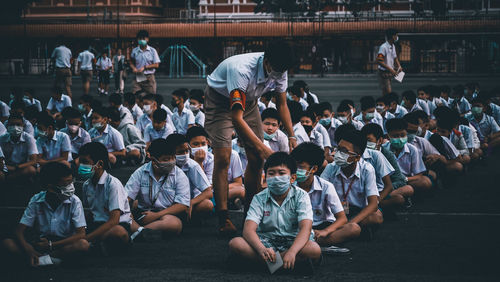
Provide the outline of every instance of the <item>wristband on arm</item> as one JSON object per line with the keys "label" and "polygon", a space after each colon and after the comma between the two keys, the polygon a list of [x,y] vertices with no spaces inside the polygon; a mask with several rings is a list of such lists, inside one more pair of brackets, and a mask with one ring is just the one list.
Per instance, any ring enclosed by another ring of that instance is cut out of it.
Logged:
{"label": "wristband on arm", "polygon": [[238,89],[234,89],[236,90],[231,91],[229,98],[230,102],[230,109],[232,110],[235,105],[240,105],[243,111],[245,111],[246,98],[246,94],[242,91]]}

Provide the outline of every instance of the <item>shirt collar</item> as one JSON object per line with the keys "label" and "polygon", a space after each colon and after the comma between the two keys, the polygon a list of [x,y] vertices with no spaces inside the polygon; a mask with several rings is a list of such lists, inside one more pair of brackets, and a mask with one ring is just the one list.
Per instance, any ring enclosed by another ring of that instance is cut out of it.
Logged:
{"label": "shirt collar", "polygon": [[371,155],[368,150],[371,150],[367,148],[366,148],[362,156],[363,159],[367,159],[371,158]]}
{"label": "shirt collar", "polygon": [[345,176],[340,167],[339,168],[336,174],[336,176],[345,177],[347,179],[353,176],[356,176],[359,180],[360,176],[360,169],[361,159],[356,165],[355,171],[353,173],[350,177]]}
{"label": "shirt collar", "polygon": [[[46,202],[46,195],[47,191],[43,191],[39,198],[35,201],[39,203]],[[66,204],[70,204],[71,202],[71,196],[70,198],[63,201],[62,203]]]}
{"label": "shirt collar", "polygon": [[91,117],[91,116],[93,112],[93,111],[91,108],[89,112],[86,116],[87,118]]}
{"label": "shirt collar", "polygon": [[152,50],[151,49],[151,48],[148,44],[145,49],[144,51],[141,47],[140,49],[140,46],[137,47],[140,52],[144,52]]}
{"label": "shirt collar", "polygon": [[263,64],[264,54],[262,54],[259,58],[257,65],[257,82],[258,84],[263,83],[267,80],[267,77],[266,77]]}
{"label": "shirt collar", "polygon": [[320,183],[319,177],[316,174],[313,179],[312,189],[309,192],[309,194],[313,193],[313,191],[322,191],[322,187]]}
{"label": "shirt collar", "polygon": [[106,135],[109,131],[109,124],[106,124],[106,126],[103,132],[104,135],[106,132]]}
{"label": "shirt collar", "polygon": [[97,184],[100,185],[104,185],[108,175],[109,174],[105,171],[104,171],[99,180]]}
{"label": "shirt collar", "polygon": [[[289,189],[288,193],[286,197],[282,203],[281,206],[285,205],[291,198],[295,196],[296,192],[295,190],[298,189],[292,184]],[[269,189],[266,189],[267,201],[271,201],[275,203],[275,204],[279,206],[276,201],[272,196]]]}

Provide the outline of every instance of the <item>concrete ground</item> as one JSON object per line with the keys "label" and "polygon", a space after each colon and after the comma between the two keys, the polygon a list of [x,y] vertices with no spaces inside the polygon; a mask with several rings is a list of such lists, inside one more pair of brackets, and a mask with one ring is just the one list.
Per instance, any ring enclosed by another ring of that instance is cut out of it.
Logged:
{"label": "concrete ground", "polygon": [[[499,186],[497,174],[500,170],[500,156],[496,154],[482,163],[471,167],[456,180],[456,184],[441,186],[431,194],[414,200],[414,206],[409,210],[398,214],[397,220],[386,221],[376,233],[372,241],[360,240],[346,243],[344,247],[351,248],[351,255],[339,257],[325,257],[323,265],[317,267],[314,276],[307,278],[322,281],[497,281],[499,272],[497,256],[500,252],[500,207],[496,198]],[[186,226],[181,237],[150,243],[136,243],[124,254],[105,258],[89,256],[72,263],[57,267],[33,269],[11,266],[9,257],[1,256],[0,270],[2,281],[165,281],[220,281],[284,281],[305,279],[304,275],[293,273],[278,273],[272,276],[263,268],[246,264],[231,269],[226,260],[228,252],[228,240],[217,238],[215,226],[216,220],[212,217],[201,226]],[[349,97],[357,102],[362,95],[377,95],[375,77],[336,77],[323,79],[306,79],[311,84],[311,90],[319,95],[321,100],[328,100],[336,104],[342,98]],[[2,187],[3,195],[0,199],[0,233],[4,235],[14,228],[30,196],[39,187],[21,187],[16,186]],[[0,79],[0,92],[4,101],[9,86],[35,87],[42,97],[41,101],[47,101],[50,80],[39,78]],[[455,78],[409,77],[406,85],[398,85],[414,89],[422,84],[463,83],[470,80],[479,81],[484,88],[493,87],[496,81],[490,78],[479,78],[461,77]],[[199,80],[170,80],[159,78],[159,93],[169,93],[177,87],[203,87],[203,82]],[[115,169],[112,173],[125,183],[134,168]],[[233,212],[231,216],[241,229],[242,214]],[[74,79],[75,90],[80,80]],[[75,91],[75,97],[79,97],[80,93]]]}

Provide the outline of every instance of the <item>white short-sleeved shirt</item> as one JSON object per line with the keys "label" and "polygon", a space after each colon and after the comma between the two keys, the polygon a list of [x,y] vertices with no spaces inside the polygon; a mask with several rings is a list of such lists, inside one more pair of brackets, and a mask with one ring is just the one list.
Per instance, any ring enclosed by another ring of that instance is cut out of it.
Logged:
{"label": "white short-sleeved shirt", "polygon": [[228,172],[228,182],[231,183],[235,181],[233,180],[237,178],[243,176],[244,172],[241,160],[238,153],[234,150],[232,150],[230,160],[230,164]]}
{"label": "white short-sleeved shirt", "polygon": [[238,154],[240,158],[242,164],[243,170],[244,172],[246,169],[246,168],[248,161],[246,154],[245,149],[241,147],[237,144],[237,139],[233,139],[232,142],[232,150],[236,151]]}
{"label": "white short-sleeved shirt", "polygon": [[206,155],[205,159],[203,162],[203,169],[210,183],[212,184],[213,173],[214,165],[214,156],[211,152],[207,152]]}
{"label": "white short-sleeved shirt", "polygon": [[168,135],[172,134],[175,130],[167,123],[160,131],[155,130],[152,124],[150,124],[145,128],[144,133],[144,141],[147,142],[151,142],[157,139],[161,138],[166,139]]}
{"label": "white short-sleeved shirt", "polygon": [[88,50],[79,53],[79,54],[77,59],[80,64],[80,69],[83,70],[92,70],[93,68],[93,61],[95,57],[93,53]]}
{"label": "white short-sleeved shirt", "polygon": [[[310,199],[308,193],[292,184],[286,197],[281,206],[275,201],[268,189],[262,191],[253,197],[246,219],[255,222],[258,226],[256,231],[259,237],[271,238],[283,237],[289,239],[295,239],[299,231],[299,223],[304,220],[309,220],[313,221],[313,214]],[[310,240],[314,235],[311,229]]]}
{"label": "white short-sleeved shirt", "polygon": [[174,125],[177,132],[178,133],[182,134],[186,134],[189,125],[194,125],[195,123],[195,119],[194,115],[191,110],[188,109],[184,107],[180,115],[177,108],[174,109],[172,117],[172,121]]}
{"label": "white short-sleeved shirt", "polygon": [[126,107],[122,105],[120,105],[118,109],[118,110],[120,114],[120,121],[121,119],[120,125],[126,124],[129,123],[134,124],[135,120],[130,110]]}
{"label": "white short-sleeved shirt", "polygon": [[52,59],[55,59],[55,66],[58,68],[70,68],[71,66],[71,60],[72,54],[70,49],[63,45],[60,46],[55,48],[51,56]]}
{"label": "white short-sleeved shirt", "polygon": [[284,133],[279,129],[278,128],[275,135],[272,139],[266,140],[268,143],[270,148],[275,152],[289,152],[289,141],[287,135]]}
{"label": "white short-sleeved shirt", "polygon": [[107,70],[107,69],[112,67],[112,62],[110,58],[108,57],[106,57],[100,56],[96,63],[96,68],[99,70]]}
{"label": "white short-sleeved shirt", "polygon": [[217,67],[207,78],[208,85],[220,94],[226,97],[230,97],[230,93],[236,89],[245,92],[247,101],[252,101],[256,100],[265,93],[273,90],[279,93],[285,92],[288,84],[287,72],[284,72],[281,78],[274,80],[266,76],[263,66],[264,54],[262,51],[257,53],[249,53],[237,55],[228,58],[221,62]]}
{"label": "white short-sleeved shirt", "polygon": [[[379,47],[378,56],[382,55],[384,60],[384,63],[388,66],[392,68],[394,67],[394,61],[397,57],[396,49],[394,45],[386,41],[385,43],[384,43]],[[380,65],[379,64],[378,69],[385,71],[386,69]]]}
{"label": "white short-sleeved shirt", "polygon": [[438,150],[426,139],[422,137],[416,136],[415,136],[414,140],[410,144],[414,145],[419,151],[420,152],[422,157],[425,158],[430,155],[438,155],[440,154]]}
{"label": "white short-sleeved shirt", "polygon": [[500,106],[494,103],[490,103],[489,105],[491,109],[492,113],[491,114],[493,118],[494,118],[498,125],[500,122]]}
{"label": "white short-sleeved shirt", "polygon": [[379,125],[383,128],[384,126],[384,120],[382,116],[376,110],[374,113],[375,117],[368,122],[365,122],[363,119],[363,113],[361,113],[355,117],[354,116],[354,120],[361,122],[363,125],[363,126],[367,124],[368,123],[375,123]]}
{"label": "white short-sleeved shirt", "polygon": [[[43,137],[39,136],[36,141],[38,153],[42,155],[42,158],[46,160],[50,160],[58,158],[65,152],[71,152],[71,142],[69,137],[67,134],[60,131],[55,131],[53,137],[50,139]],[[71,154],[68,154],[68,161],[72,160]]]}
{"label": "white short-sleeved shirt", "polygon": [[131,218],[130,208],[126,192],[121,182],[116,178],[104,171],[95,187],[90,178],[83,184],[82,191],[84,204],[90,208],[93,214],[94,222],[107,222],[109,219],[109,213],[114,210],[120,210],[120,223],[131,223],[132,219]]}
{"label": "white short-sleeved shirt", "polygon": [[96,129],[92,128],[89,132],[92,141],[100,142],[105,145],[109,153],[110,152],[120,151],[125,149],[123,138],[120,132],[107,124],[102,134]]}
{"label": "white short-sleeved shirt", "polygon": [[415,111],[422,110],[423,110],[418,103],[418,100],[417,103],[412,106],[412,107],[409,111],[410,113]]}
{"label": "white short-sleeved shirt", "polygon": [[7,133],[7,131],[6,126],[2,123],[0,121],[0,136],[1,136]]}
{"label": "white short-sleeved shirt", "polygon": [[135,125],[140,130],[143,135],[144,133],[144,132],[147,126],[152,124],[152,121],[148,115],[149,114],[144,113],[138,118]]}
{"label": "white short-sleeved shirt", "polygon": [[78,154],[79,151],[81,147],[87,143],[91,142],[91,139],[89,134],[86,130],[81,127],[79,127],[78,132],[76,136],[72,138],[70,135],[69,130],[67,127],[64,128],[59,131],[62,132],[68,135],[70,139],[71,143],[71,153]]}
{"label": "white short-sleeved shirt", "polygon": [[195,115],[195,123],[203,127],[205,122],[205,115],[200,109]]}
{"label": "white short-sleeved shirt", "polygon": [[[415,146],[407,143],[401,151],[399,155],[395,155],[397,160],[401,171],[405,176],[413,176],[426,171],[426,168],[423,162],[421,154]],[[388,142],[382,146],[384,146],[388,149],[390,149],[390,142]]]}
{"label": "white short-sleeved shirt", "polygon": [[9,117],[10,115],[10,109],[9,104],[8,106],[5,102],[1,101],[0,102],[0,117]]}
{"label": "white short-sleeved shirt", "polygon": [[456,159],[459,155],[460,157],[460,153],[459,151],[448,137],[444,136],[441,136],[443,141],[443,144],[445,152],[445,157],[448,159]]}
{"label": "white short-sleeved shirt", "polygon": [[211,184],[205,173],[197,162],[189,158],[185,164],[181,168],[184,173],[185,173],[189,180],[190,188],[191,199],[195,198],[208,188],[212,185]]}
{"label": "white short-sleeved shirt", "polygon": [[384,184],[382,178],[389,175],[389,176],[393,174],[395,170],[393,167],[381,152],[377,150],[373,150],[367,148],[362,156],[365,161],[370,163],[373,167],[375,171],[376,175],[376,181],[379,192],[384,189]]}
{"label": "white short-sleeved shirt", "polygon": [[313,226],[318,226],[325,222],[336,222],[335,214],[339,212],[343,211],[343,207],[333,184],[323,179],[318,176],[314,176],[314,179],[310,191],[308,192],[311,202],[313,214]]}
{"label": "white short-sleeved shirt", "polygon": [[26,98],[24,100],[27,106],[32,106],[32,105],[36,106],[37,109],[40,113],[42,110],[41,102],[37,99],[33,98],[31,100]]}
{"label": "white short-sleeved shirt", "polygon": [[[350,204],[359,208],[364,208],[368,203],[368,196],[379,196],[379,194],[376,182],[376,174],[373,166],[362,159],[357,163],[354,173],[350,176],[346,177],[338,165],[334,162],[327,165],[321,176],[321,178],[325,179],[333,184],[341,201],[346,201]],[[351,186],[350,190],[347,188]]]}
{"label": "white short-sleeved shirt", "polygon": [[[131,58],[135,60],[135,66],[138,70],[139,69],[148,65],[159,63],[161,62],[157,52],[156,49],[148,45],[147,45],[145,50],[142,50],[139,46],[134,48],[131,53]],[[155,73],[155,69],[146,69],[148,70],[144,70],[144,74],[153,74]]]}
{"label": "white short-sleeved shirt", "polygon": [[39,228],[40,237],[44,237],[55,236],[65,238],[72,236],[77,228],[86,227],[86,223],[82,204],[79,198],[75,195],[64,201],[54,210],[52,208],[45,200],[47,191],[42,191],[42,192],[35,194],[31,199],[19,223],[29,227]]}
{"label": "white short-sleeved shirt", "polygon": [[309,142],[310,140],[310,139],[301,123],[299,122],[293,126],[294,133],[296,138],[297,138],[297,144],[300,144],[304,142]]}
{"label": "white short-sleeved shirt", "polygon": [[451,142],[456,148],[460,153],[462,155],[469,155],[469,148],[466,140],[464,134],[463,134],[460,132],[459,131],[457,135],[453,129],[449,137],[449,138]]}
{"label": "white short-sleeved shirt", "polygon": [[11,165],[16,165],[24,163],[28,161],[31,155],[37,155],[38,153],[36,142],[33,136],[23,131],[18,141],[16,142],[13,141],[9,133],[0,136],[0,145],[5,156],[5,160],[6,164]]}
{"label": "white short-sleeved shirt", "polygon": [[134,121],[137,121],[138,118],[143,115],[143,112],[141,108],[136,104],[135,103],[131,110],[132,115],[134,119]]}
{"label": "white short-sleeved shirt", "polygon": [[71,107],[72,105],[71,98],[68,96],[64,94],[61,95],[61,100],[57,101],[55,100],[51,97],[47,105],[47,109],[50,111],[62,112],[63,109],[67,107]]}
{"label": "white short-sleeved shirt", "polygon": [[336,142],[335,141],[335,132],[337,128],[341,125],[342,125],[342,122],[337,119],[332,117],[331,119],[330,126],[327,130],[330,139],[331,145],[332,147],[337,146]]}
{"label": "white short-sleeved shirt", "polygon": [[310,141],[316,145],[317,145],[323,149],[324,149],[324,145],[323,143],[324,139],[322,135],[319,131],[314,128],[313,128],[309,136]]}
{"label": "white short-sleeved shirt", "polygon": [[323,145],[326,149],[326,147],[331,147],[331,142],[329,134],[327,130],[324,126],[319,123],[317,123],[317,124],[314,129],[314,130],[319,132],[321,135],[323,139]]}
{"label": "white short-sleeved shirt", "polygon": [[[165,209],[177,203],[190,207],[190,194],[190,186],[188,178],[181,169],[176,166],[171,171],[168,176],[162,176],[158,181],[154,176],[151,162],[148,162],[137,169],[131,176],[125,186],[129,198],[138,200],[138,208],[142,210],[151,210],[156,211]],[[156,201],[152,203],[156,199]]]}
{"label": "white short-sleeved shirt", "polygon": [[500,127],[499,126],[493,117],[483,113],[483,115],[480,122],[479,122],[475,119],[473,115],[466,115],[466,116],[469,120],[469,121],[478,131],[481,140],[490,135],[499,131],[500,131]]}
{"label": "white short-sleeved shirt", "polygon": [[437,106],[432,102],[434,101],[423,100],[417,97],[416,102],[425,113],[426,113],[429,117],[433,111]]}
{"label": "white short-sleeved shirt", "polygon": [[[23,118],[23,124],[24,122],[23,131],[25,132],[33,136],[34,136],[34,128],[30,121],[27,120]],[[0,125],[0,135],[4,134],[2,132],[3,130],[1,129],[5,129],[8,128],[8,120],[7,120],[3,123],[5,124]]]}

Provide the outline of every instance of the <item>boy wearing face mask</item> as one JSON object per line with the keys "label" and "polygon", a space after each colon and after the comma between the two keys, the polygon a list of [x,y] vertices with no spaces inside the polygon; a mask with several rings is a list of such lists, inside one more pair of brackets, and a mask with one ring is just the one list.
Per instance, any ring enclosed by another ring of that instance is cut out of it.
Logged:
{"label": "boy wearing face mask", "polygon": [[144,140],[146,143],[147,148],[152,141],[161,138],[165,139],[171,134],[175,132],[175,128],[172,128],[168,122],[167,124],[167,112],[162,109],[156,109],[152,116],[152,123],[148,125],[145,129],[144,134]]}
{"label": "boy wearing face mask", "polygon": [[399,40],[398,35],[398,31],[394,29],[387,29],[385,32],[385,37],[386,41],[380,47],[377,55],[378,73],[379,86],[382,91],[382,96],[392,92],[391,81],[392,77],[396,76],[402,69],[396,52],[396,48],[394,44]]}
{"label": "boy wearing face mask", "polygon": [[402,99],[401,106],[405,107],[408,112],[412,112],[420,110],[422,111],[423,110],[417,102],[417,100],[415,92],[411,90],[408,90],[402,93]]}
{"label": "boy wearing face mask", "polygon": [[477,130],[478,134],[481,144],[481,148],[491,150],[496,147],[500,146],[500,127],[492,116],[485,114],[484,112],[486,108],[487,104],[482,98],[479,97],[472,100],[472,106],[471,113],[465,116],[469,121]]}
{"label": "boy wearing face mask", "polygon": [[395,118],[394,114],[388,111],[389,107],[388,108],[389,103],[387,97],[389,95],[385,95],[387,96],[377,98],[376,101],[376,110],[380,115],[382,118],[383,124],[382,128],[385,135],[387,133],[385,125],[386,121],[390,119]]}
{"label": "boy wearing face mask", "polygon": [[146,154],[146,144],[141,135],[139,129],[133,124],[133,120],[129,119],[125,120],[120,118],[120,112],[115,108],[109,108],[109,121],[110,125],[116,129],[120,133],[123,138],[123,142],[126,150],[126,159],[130,164],[134,166],[143,162],[145,158]]}
{"label": "boy wearing face mask", "polygon": [[72,160],[72,156],[70,155],[71,149],[71,142],[69,137],[67,134],[55,129],[55,121],[51,116],[42,113],[39,118],[37,126],[39,136],[36,141],[38,153],[37,162],[42,166],[50,162],[67,162]]}
{"label": "boy wearing face mask", "polygon": [[166,138],[167,142],[175,147],[176,165],[185,173],[189,180],[191,199],[191,203],[187,215],[189,220],[195,215],[208,214],[213,208],[213,204],[210,199],[212,198],[213,194],[211,187],[211,184],[202,168],[197,162],[190,158],[190,150],[186,136],[175,133]]}
{"label": "boy wearing face mask", "polygon": [[397,93],[393,92],[391,92],[385,96],[388,108],[388,111],[393,114],[396,118],[401,118],[406,114],[408,113],[408,110],[399,103],[399,97]]}
{"label": "boy wearing face mask", "polygon": [[31,180],[36,174],[36,170],[34,166],[36,164],[38,152],[35,139],[29,134],[23,131],[23,117],[16,113],[9,116],[9,125],[7,128],[7,132],[0,137],[0,146],[2,149],[5,159],[5,163],[7,171],[6,178],[8,180],[21,180],[26,179]]}
{"label": "boy wearing face mask", "polygon": [[357,115],[354,119],[361,122],[364,126],[365,125],[369,123],[376,123],[380,125],[381,126],[383,126],[383,119],[381,115],[376,111],[376,104],[375,99],[371,96],[365,96],[360,99],[361,109],[361,114]]}
{"label": "boy wearing face mask", "polygon": [[131,176],[125,186],[128,196],[130,202],[137,200],[138,202],[132,225],[132,232],[136,232],[136,236],[146,230],[145,236],[151,230],[155,230],[164,234],[173,234],[178,235],[182,230],[182,222],[179,217],[184,217],[188,211],[190,206],[190,191],[189,180],[182,170],[176,166],[175,149],[175,145],[163,139],[155,139],[148,148],[148,155],[151,161],[138,168]]}
{"label": "boy wearing face mask", "polygon": [[297,140],[297,144],[300,144],[304,142],[308,142],[310,141],[309,134],[308,134],[300,121],[303,114],[303,111],[301,106],[298,102],[294,101],[288,101],[287,104],[289,111],[290,111],[291,119],[293,126],[294,135],[296,136]]}
{"label": "boy wearing face mask", "polygon": [[124,94],[123,106],[125,106],[130,111],[132,115],[134,120],[134,125],[135,123],[139,117],[143,115],[143,111],[142,110],[136,103],[136,99],[134,94],[129,92],[128,92]]}
{"label": "boy wearing face mask", "polygon": [[371,237],[373,229],[383,223],[383,217],[381,212],[378,208],[379,191],[377,187],[375,170],[372,165],[361,158],[366,148],[366,139],[362,136],[361,131],[355,130],[343,130],[339,132],[341,138],[334,156],[334,162],[327,165],[320,177],[330,182],[334,185],[343,207],[345,213],[351,224],[357,227],[357,235],[361,234],[362,229],[366,229]]}
{"label": "boy wearing face mask", "polygon": [[[10,113],[16,113],[23,117],[23,121],[24,125],[23,127],[23,131],[33,136],[34,136],[34,128],[30,121],[26,120],[24,117],[26,106],[24,102],[15,100],[11,105],[11,108]],[[8,121],[5,121],[5,127],[8,127]]]}
{"label": "boy wearing face mask", "polygon": [[204,128],[205,120],[205,115],[203,111],[202,112],[204,102],[203,91],[200,89],[194,89],[190,91],[189,106],[190,109],[193,113],[195,117],[195,123],[200,126]]}
{"label": "boy wearing face mask", "polygon": [[357,120],[353,119],[352,109],[349,104],[349,100],[342,100],[337,109],[337,120],[338,120],[343,124],[352,124],[357,130],[361,130],[362,126],[363,128],[363,123]]}
{"label": "boy wearing face mask", "polygon": [[383,145],[384,146],[395,154],[401,171],[407,178],[408,184],[412,186],[415,191],[422,191],[431,189],[433,185],[431,178],[428,176],[424,175],[426,168],[423,162],[421,154],[415,146],[407,143],[408,142],[407,131],[407,123],[405,120],[396,118],[389,120],[386,124],[389,137],[391,141]]}
{"label": "boy wearing face mask", "polygon": [[139,45],[133,49],[130,56],[130,67],[136,75],[135,79],[133,79],[133,83],[132,92],[135,93],[140,90],[145,91],[149,93],[156,94],[156,89],[155,70],[158,68],[161,61],[155,48],[148,45],[149,39],[149,33],[145,30],[140,30],[137,34],[136,38]]}
{"label": "boy wearing face mask", "polygon": [[[7,239],[2,242],[2,247],[11,255],[10,259],[23,261],[33,267],[47,265],[38,259],[44,255],[49,255],[50,264],[60,264],[64,258],[84,253],[89,249],[89,243],[85,239],[85,232],[86,222],[81,201],[74,193],[72,170],[64,164],[56,162],[45,165],[41,170],[40,179],[44,191],[38,193],[32,197],[15,231],[15,239]],[[29,228],[33,228],[35,236],[30,236],[25,232]]]}
{"label": "boy wearing face mask", "polygon": [[305,99],[303,99],[303,93],[298,86],[291,86],[293,87],[289,87],[288,90],[289,99],[297,102],[302,106],[302,110],[305,111],[307,109],[309,105]]}
{"label": "boy wearing face mask", "polygon": [[309,142],[307,143],[302,143],[290,153],[297,163],[297,180],[298,186],[308,193],[311,201],[313,213],[313,227],[315,239],[324,254],[346,253],[350,250],[343,248],[339,248],[333,245],[341,243],[358,236],[360,231],[358,226],[351,223],[347,224],[347,218],[345,214],[341,203],[334,186],[329,182],[321,178],[315,174],[323,164],[324,158],[321,148]]}
{"label": "boy wearing face mask", "polygon": [[281,121],[280,122],[279,114],[277,110],[272,108],[268,108],[263,111],[261,115],[262,122],[262,126],[264,131],[264,140],[268,143],[270,148],[275,152],[279,151],[284,152],[289,152],[289,148],[288,137],[279,129]]}
{"label": "boy wearing face mask", "polygon": [[52,94],[46,108],[47,113],[52,116],[55,120],[60,120],[62,117],[61,113],[64,108],[73,106],[72,105],[71,98],[63,93],[63,92],[62,88],[55,86],[52,90]]}
{"label": "boy wearing face mask", "polygon": [[91,139],[89,134],[86,130],[81,127],[82,124],[81,119],[81,115],[76,109],[72,108],[67,108],[64,112],[64,118],[66,121],[66,127],[60,130],[62,132],[68,135],[70,139],[71,143],[71,151],[72,157],[76,164],[78,164],[78,153],[81,147],[85,144],[91,142]]}
{"label": "boy wearing face mask", "polygon": [[394,153],[382,145],[384,141],[383,136],[383,132],[380,126],[376,124],[369,124],[364,126],[361,132],[363,136],[365,136],[367,140],[367,144],[366,148],[372,150],[380,151],[385,158],[390,164],[393,167],[394,171],[390,176],[390,180],[392,184],[393,190],[389,192],[388,196],[383,197],[381,196],[379,200],[379,206],[385,209],[394,209],[403,206],[403,205],[408,208],[411,206],[411,200],[409,199],[414,193],[413,187],[407,184],[407,178],[402,173]]}
{"label": "boy wearing face mask", "polygon": [[211,184],[212,182],[213,171],[214,165],[214,157],[212,153],[208,151],[209,140],[208,139],[208,135],[205,130],[201,127],[191,127],[186,134],[186,138],[188,142],[189,146],[191,150],[191,158],[195,160],[200,166],[204,171]]}
{"label": "boy wearing face mask", "polygon": [[[318,104],[317,108],[320,118],[319,122],[327,131],[330,141],[332,147],[337,145],[334,139],[336,129],[343,123],[339,121],[339,120],[335,118],[335,114],[332,109],[332,105],[328,102],[323,102],[319,104]],[[329,162],[333,161],[333,159],[330,161]]]}
{"label": "boy wearing face mask", "polygon": [[98,107],[93,109],[92,118],[92,126],[93,128],[88,131],[92,141],[96,141],[104,144],[108,151],[109,160],[112,165],[116,164],[118,158],[126,158],[126,151],[124,143],[123,137],[119,131],[112,127],[108,125],[109,118],[110,114],[110,109],[102,107]]}
{"label": "boy wearing face mask", "polygon": [[245,259],[263,262],[276,262],[276,251],[282,257],[284,269],[293,269],[299,261],[310,260],[318,260],[321,255],[321,250],[317,243],[313,241],[314,235],[312,231],[313,213],[310,199],[306,191],[292,184],[296,179],[296,172],[297,168],[295,160],[285,152],[276,152],[267,159],[264,168],[268,188],[254,196],[247,214],[243,229],[243,236],[232,239],[229,243],[230,252],[234,255]]}
{"label": "boy wearing face mask", "polygon": [[110,94],[109,101],[111,108],[115,108],[119,111],[121,123],[126,124],[134,124],[134,119],[129,109],[123,105],[122,104],[122,95],[116,93],[111,95]]}
{"label": "boy wearing face mask", "polygon": [[141,132],[143,135],[147,126],[152,123],[152,116],[155,110],[158,108],[157,103],[153,94],[146,94],[142,99],[143,105],[143,109],[144,113],[137,119],[136,126]]}
{"label": "boy wearing face mask", "polygon": [[462,164],[462,170],[457,171],[459,174],[463,169],[463,165],[470,164],[471,158],[467,146],[466,142],[462,133],[454,128],[454,127],[458,125],[458,113],[456,116],[449,112],[443,112],[438,115],[439,117],[437,121],[437,128],[436,133],[443,138],[450,141],[449,143],[454,146],[459,153],[457,157],[451,161],[456,162]]}
{"label": "boy wearing face mask", "polygon": [[93,113],[92,107],[94,103],[94,99],[89,95],[84,95],[80,98],[78,106],[78,110],[82,115],[82,120],[84,129],[88,131],[88,130],[92,129],[92,111]]}
{"label": "boy wearing face mask", "polygon": [[127,194],[121,182],[107,172],[110,168],[107,150],[105,146],[98,142],[91,142],[84,145],[79,152],[80,165],[78,169],[78,174],[86,180],[82,186],[83,204],[90,209],[92,219],[87,230],[86,240],[95,245],[102,242],[104,244],[103,253],[107,246],[113,251],[118,250],[129,243],[130,226],[132,222],[129,203],[127,199]]}
{"label": "boy wearing face mask", "polygon": [[301,116],[300,121],[304,129],[308,135],[310,140],[310,141],[324,149],[324,140],[322,134],[318,131],[314,129],[317,123],[316,115],[314,113],[311,109],[307,109],[309,110],[304,111]]}
{"label": "boy wearing face mask", "polygon": [[184,104],[187,99],[188,95],[184,89],[179,89],[172,92],[172,97],[171,106],[173,107],[173,111],[172,120],[174,125],[177,132],[181,134],[185,134],[187,132],[188,128],[192,127],[195,123],[195,118],[193,114],[190,109],[186,108]]}

